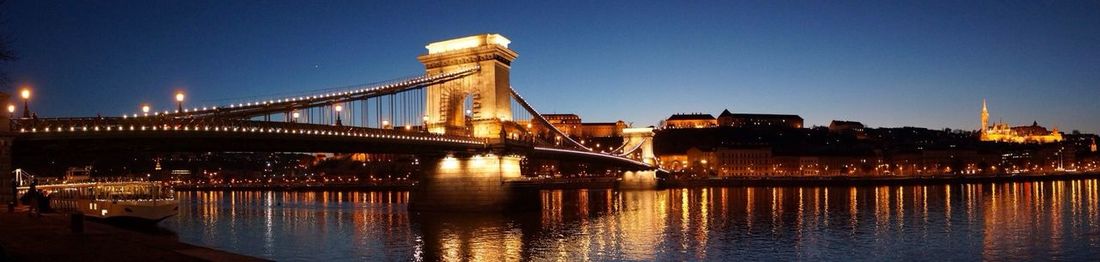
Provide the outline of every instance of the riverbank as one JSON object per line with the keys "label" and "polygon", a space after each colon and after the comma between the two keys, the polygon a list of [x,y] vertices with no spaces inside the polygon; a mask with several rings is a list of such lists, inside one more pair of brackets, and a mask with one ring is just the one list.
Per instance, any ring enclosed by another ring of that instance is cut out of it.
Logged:
{"label": "riverbank", "polygon": [[66,214],[46,214],[36,217],[29,216],[24,210],[9,212],[0,210],[0,261],[191,261],[266,261],[262,259],[181,243],[172,235],[161,235],[139,232],[90,221],[84,221],[84,233],[73,233],[70,228],[70,216]]}
{"label": "riverbank", "polygon": [[838,176],[834,177],[746,177],[661,179],[658,183],[659,187],[666,188],[728,186],[853,186],[896,185],[926,185],[964,183],[1009,182],[1026,181],[1041,181],[1075,179],[1085,179],[1100,178],[1100,173],[1060,173],[1058,174],[1015,174],[949,176],[951,175],[935,176],[859,177]]}

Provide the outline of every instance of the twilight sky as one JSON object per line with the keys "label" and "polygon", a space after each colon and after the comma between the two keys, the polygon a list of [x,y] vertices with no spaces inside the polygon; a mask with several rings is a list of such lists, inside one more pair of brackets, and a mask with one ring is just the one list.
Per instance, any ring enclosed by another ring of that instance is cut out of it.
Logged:
{"label": "twilight sky", "polygon": [[137,112],[139,103],[147,102],[162,110],[171,107],[173,90],[187,90],[190,104],[214,105],[217,100],[303,91],[374,82],[424,73],[416,58],[427,42],[485,32],[501,33],[512,40],[511,48],[521,54],[512,66],[512,83],[540,112],[577,113],[586,121],[626,120],[640,126],[653,125],[674,112],[720,113],[725,107],[735,112],[800,114],[808,125],[826,125],[832,119],[857,120],[871,126],[907,126],[977,129],[981,98],[988,98],[992,117],[1022,126],[1036,120],[1045,126],[1094,133],[1100,130],[1100,2],[1042,1],[911,3],[810,3],[668,1],[664,3],[532,1],[345,1],[131,1],[64,1],[10,0],[3,7],[3,30],[21,59],[3,66],[17,85],[31,84],[36,92],[31,105],[42,116],[116,115]]}

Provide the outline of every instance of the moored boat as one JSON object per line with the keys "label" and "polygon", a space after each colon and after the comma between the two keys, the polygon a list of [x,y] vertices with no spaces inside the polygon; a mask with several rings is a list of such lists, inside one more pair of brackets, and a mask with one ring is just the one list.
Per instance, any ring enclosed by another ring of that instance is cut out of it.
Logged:
{"label": "moored boat", "polygon": [[[141,222],[156,222],[172,216],[178,214],[178,202],[173,191],[168,187],[156,182],[135,181],[133,182],[85,182],[38,185],[37,189],[49,200],[51,209],[79,211],[88,217],[98,218],[108,220],[133,220]],[[29,190],[29,187],[20,187],[21,191]]]}

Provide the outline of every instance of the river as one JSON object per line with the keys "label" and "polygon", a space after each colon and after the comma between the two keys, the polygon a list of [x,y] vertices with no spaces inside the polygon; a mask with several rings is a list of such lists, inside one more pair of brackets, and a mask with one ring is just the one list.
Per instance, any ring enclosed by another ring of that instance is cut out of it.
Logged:
{"label": "river", "polygon": [[454,214],[410,213],[406,209],[409,192],[282,192],[260,191],[230,192],[179,192],[180,215],[163,221],[160,226],[176,233],[182,242],[280,261],[311,260],[506,260],[896,260],[1091,260],[1100,255],[1100,179],[1057,181],[988,183],[916,186],[816,187],[746,187],[669,189],[642,191],[590,190],[546,190],[539,193],[540,211],[511,214]]}

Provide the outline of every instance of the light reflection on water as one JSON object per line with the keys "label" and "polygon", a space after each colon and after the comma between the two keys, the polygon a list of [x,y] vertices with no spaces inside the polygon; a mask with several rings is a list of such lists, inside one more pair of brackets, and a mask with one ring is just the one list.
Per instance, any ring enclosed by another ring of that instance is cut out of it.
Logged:
{"label": "light reflection on water", "polygon": [[180,192],[180,215],[165,221],[162,225],[177,232],[181,241],[276,260],[439,260],[672,260],[729,259],[776,260],[919,259],[986,260],[1048,259],[1089,260],[1100,254],[1100,186],[1097,179],[1064,181],[918,186],[845,187],[754,187],[673,189],[644,191],[584,190],[549,190],[540,192],[541,211],[519,214],[411,214],[406,211],[408,192]]}

